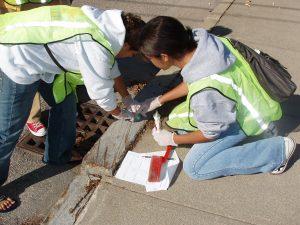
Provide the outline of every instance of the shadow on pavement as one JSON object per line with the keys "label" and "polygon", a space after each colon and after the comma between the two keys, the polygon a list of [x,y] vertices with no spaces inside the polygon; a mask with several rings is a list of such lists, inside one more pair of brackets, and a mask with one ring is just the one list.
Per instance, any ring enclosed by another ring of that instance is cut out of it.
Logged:
{"label": "shadow on pavement", "polygon": [[217,36],[225,36],[231,33],[232,33],[232,29],[222,26],[215,26],[213,27],[209,30],[207,31],[210,33]]}
{"label": "shadow on pavement", "polygon": [[[283,118],[276,123],[279,133],[279,135],[283,136],[287,136],[289,133],[294,132],[299,132],[300,130],[300,95],[292,95],[287,101],[282,103],[283,117]],[[294,163],[300,159],[300,143],[298,143],[294,154],[292,157],[288,166],[288,169],[293,166]]]}
{"label": "shadow on pavement", "polygon": [[180,174],[182,169],[183,169],[183,163],[180,159],[180,162],[173,177],[171,182],[169,186],[169,188],[173,186],[173,185],[176,181],[178,179],[179,175]]}
{"label": "shadow on pavement", "polygon": [[119,69],[123,77],[126,86],[129,87],[136,84],[141,83],[146,83],[153,79],[160,69],[156,68],[152,63],[148,61],[144,61],[141,57],[142,56],[134,56],[136,57],[128,58],[123,58],[117,59]]}
{"label": "shadow on pavement", "polygon": [[[134,57],[117,59],[118,67],[122,75],[122,77],[127,87],[131,87],[133,85],[141,83],[146,83],[151,82],[151,80],[155,79],[155,75],[159,72],[159,69],[155,67],[152,63],[144,61],[140,56],[136,56]],[[84,85],[78,85],[77,88],[77,94],[79,104],[87,102],[91,100]]]}
{"label": "shadow on pavement", "polygon": [[278,129],[279,135],[283,136],[287,136],[289,133],[294,132],[298,132],[300,129],[300,95],[293,95],[286,101],[281,104],[283,113],[283,117],[277,123],[276,121],[276,125]]}
{"label": "shadow on pavement", "polygon": [[[178,85],[182,82],[182,76],[177,71],[177,73],[165,75],[158,76],[154,78],[139,92],[135,98],[136,101],[142,102],[147,99],[150,98],[156,97],[163,94],[172,89]],[[167,103],[158,109],[158,111],[162,117],[164,117],[168,115],[175,106],[182,102],[186,98],[180,98],[182,99],[175,100]],[[155,111],[147,113],[147,118],[143,118],[146,119],[144,120],[153,119],[152,116]]]}
{"label": "shadow on pavement", "polygon": [[45,165],[42,167],[32,171],[1,187],[1,193],[5,193],[7,195],[12,197],[18,201],[20,205],[20,202],[19,195],[23,193],[26,189],[26,188],[31,186],[35,184],[64,172],[70,170],[76,166],[78,165],[74,163],[74,164],[63,165],[59,166],[49,165]]}
{"label": "shadow on pavement", "polygon": [[300,158],[300,144],[297,144],[297,146],[295,150],[295,152],[291,159],[290,160],[288,166],[287,165],[287,170],[291,168]]}

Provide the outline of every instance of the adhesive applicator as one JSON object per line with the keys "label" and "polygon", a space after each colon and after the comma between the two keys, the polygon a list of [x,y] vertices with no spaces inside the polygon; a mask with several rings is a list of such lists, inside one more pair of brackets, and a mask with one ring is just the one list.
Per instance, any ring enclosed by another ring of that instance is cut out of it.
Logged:
{"label": "adhesive applicator", "polygon": [[[148,181],[151,182],[159,182],[160,180],[161,171],[162,167],[167,161],[169,157],[172,150],[172,146],[167,146],[166,148],[166,152],[164,156],[152,156],[151,159],[149,172],[148,177]],[[157,111],[156,112],[153,117],[154,117],[156,129],[159,130],[160,130],[160,116]]]}

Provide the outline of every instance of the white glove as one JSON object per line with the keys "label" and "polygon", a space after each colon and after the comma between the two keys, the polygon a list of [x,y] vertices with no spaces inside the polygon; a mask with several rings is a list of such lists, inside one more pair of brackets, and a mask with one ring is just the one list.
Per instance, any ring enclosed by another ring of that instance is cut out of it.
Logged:
{"label": "white glove", "polygon": [[158,108],[163,105],[159,102],[159,98],[160,96],[156,97],[147,99],[143,102],[142,102],[138,111],[138,113],[140,113],[144,116],[146,116],[146,113],[154,110]]}
{"label": "white glove", "polygon": [[134,114],[131,112],[125,109],[122,109],[119,115],[115,115],[111,114],[113,117],[119,120],[128,120],[132,122],[134,121]]}
{"label": "white glove", "polygon": [[133,99],[132,98],[129,94],[128,96],[127,96],[124,98],[123,99],[124,106],[125,106],[127,110],[133,113],[136,113],[139,109],[141,105],[140,103]]}
{"label": "white glove", "polygon": [[161,146],[169,146],[167,145],[177,146],[177,145],[174,141],[173,137],[174,133],[168,131],[163,129],[164,130],[158,130],[155,128],[153,128],[152,133],[154,140]]}

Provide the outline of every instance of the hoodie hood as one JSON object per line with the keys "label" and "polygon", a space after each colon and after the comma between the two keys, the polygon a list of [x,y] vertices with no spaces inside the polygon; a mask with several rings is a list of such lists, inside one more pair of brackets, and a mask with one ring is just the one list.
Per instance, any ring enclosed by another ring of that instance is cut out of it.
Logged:
{"label": "hoodie hood", "polygon": [[107,39],[110,43],[112,47],[112,49],[115,55],[117,55],[121,49],[123,47],[125,38],[126,30],[122,20],[121,15],[122,11],[114,9],[110,10],[103,10],[90,6],[85,5],[81,7],[82,10],[85,15],[96,24],[106,37]]}
{"label": "hoodie hood", "polygon": [[195,52],[190,61],[190,62],[185,65],[181,72],[182,75],[185,82],[190,83],[194,82],[205,77],[225,71],[228,68],[235,62],[235,57],[216,36],[208,33],[205,29],[200,28],[198,29],[194,29],[193,32],[195,41],[197,41],[198,45]]}

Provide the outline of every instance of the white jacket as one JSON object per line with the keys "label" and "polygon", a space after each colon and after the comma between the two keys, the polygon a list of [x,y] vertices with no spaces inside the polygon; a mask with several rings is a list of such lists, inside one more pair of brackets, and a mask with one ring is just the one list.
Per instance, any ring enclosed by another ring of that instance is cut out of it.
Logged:
{"label": "white jacket", "polygon": [[[100,107],[107,111],[113,110],[116,106],[116,99],[113,87],[114,83],[113,79],[121,75],[117,63],[111,68],[110,59],[110,53],[103,47],[91,39],[90,35],[80,35],[73,38],[60,42],[49,44],[49,47],[54,56],[65,69],[72,71],[79,71],[81,73],[90,98],[96,101]],[[54,75],[62,72],[51,59],[42,45],[37,45],[28,44],[24,45],[0,45],[0,69],[13,81],[20,84],[32,84],[40,79],[48,83],[54,82]],[[95,22],[108,39],[112,46],[113,52],[117,55],[124,43],[125,35],[126,31],[122,19],[120,10],[109,10],[103,11],[90,6],[83,6],[82,9],[91,20]]]}

